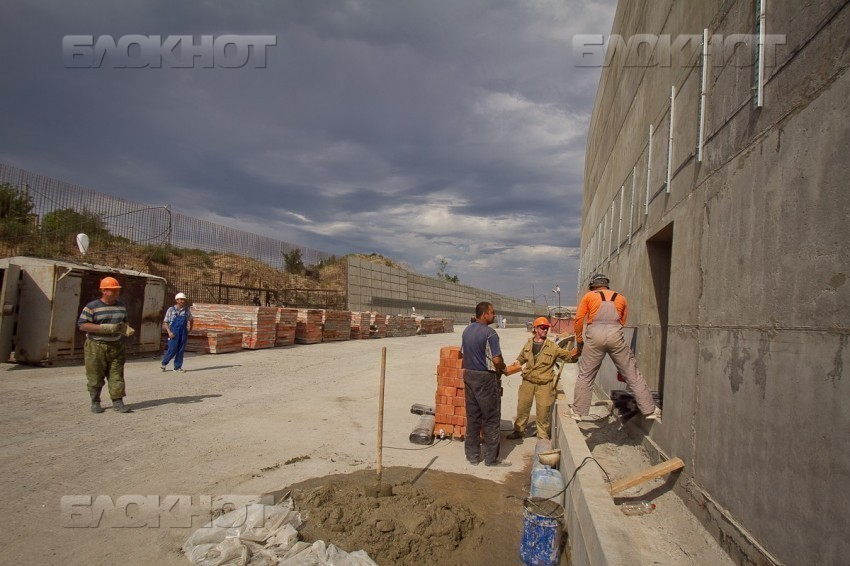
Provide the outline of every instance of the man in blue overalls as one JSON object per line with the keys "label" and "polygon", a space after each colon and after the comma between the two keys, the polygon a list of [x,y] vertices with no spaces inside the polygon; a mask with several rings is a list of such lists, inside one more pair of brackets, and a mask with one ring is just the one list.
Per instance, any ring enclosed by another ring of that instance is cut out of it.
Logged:
{"label": "man in blue overalls", "polygon": [[187,296],[181,292],[176,294],[175,299],[176,304],[167,310],[163,324],[164,328],[168,334],[167,351],[162,361],[161,370],[166,372],[168,362],[174,359],[174,372],[186,373],[182,367],[184,354],[188,338],[188,334],[191,330],[193,325],[193,318],[190,308],[186,306]]}

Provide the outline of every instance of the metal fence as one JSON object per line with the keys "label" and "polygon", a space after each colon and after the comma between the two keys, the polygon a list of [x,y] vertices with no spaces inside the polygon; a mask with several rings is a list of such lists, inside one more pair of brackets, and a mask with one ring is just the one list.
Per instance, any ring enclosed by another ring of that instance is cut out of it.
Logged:
{"label": "metal fence", "polygon": [[[345,308],[345,263],[322,251],[251,233],[181,214],[165,206],[152,206],[121,199],[0,163],[0,252],[6,256],[20,255],[94,263],[159,275],[167,279],[169,292],[185,291],[194,302],[299,306],[323,308]],[[285,272],[286,258],[299,260],[307,268],[304,275]],[[77,233],[86,233],[91,243],[84,257],[76,244]]]}

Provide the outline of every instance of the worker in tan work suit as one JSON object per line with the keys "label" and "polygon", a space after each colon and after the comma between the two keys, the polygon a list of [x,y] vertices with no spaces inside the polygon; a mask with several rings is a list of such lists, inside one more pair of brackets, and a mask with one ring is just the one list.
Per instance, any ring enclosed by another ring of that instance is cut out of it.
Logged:
{"label": "worker in tan work suit", "polygon": [[540,317],[533,322],[533,335],[525,345],[517,358],[517,362],[523,366],[522,379],[518,394],[517,415],[514,425],[514,431],[506,437],[510,439],[523,439],[530,414],[532,403],[536,404],[537,439],[550,439],[550,418],[555,399],[555,379],[554,366],[558,359],[574,361],[573,355],[569,350],[559,347],[557,343],[546,338],[550,327],[548,318]]}
{"label": "worker in tan work suit", "polygon": [[610,356],[618,371],[624,379],[634,395],[638,408],[648,420],[661,420],[661,411],[656,406],[646,382],[640,373],[633,353],[625,342],[623,331],[626,321],[627,302],[624,296],[609,289],[609,280],[605,275],[597,274],[591,277],[589,289],[580,302],[575,317],[575,326],[577,345],[579,356],[579,372],[575,384],[573,404],[570,408],[570,416],[576,420],[580,420],[589,413],[593,384],[606,353]]}

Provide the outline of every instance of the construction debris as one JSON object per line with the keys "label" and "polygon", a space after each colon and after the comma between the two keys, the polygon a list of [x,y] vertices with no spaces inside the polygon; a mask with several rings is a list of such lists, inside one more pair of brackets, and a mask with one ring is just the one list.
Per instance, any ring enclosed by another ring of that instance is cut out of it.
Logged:
{"label": "construction debris", "polygon": [[661,463],[641,472],[629,476],[611,484],[609,491],[611,495],[615,494],[655,478],[684,468],[684,462],[679,458],[673,458],[669,460]]}

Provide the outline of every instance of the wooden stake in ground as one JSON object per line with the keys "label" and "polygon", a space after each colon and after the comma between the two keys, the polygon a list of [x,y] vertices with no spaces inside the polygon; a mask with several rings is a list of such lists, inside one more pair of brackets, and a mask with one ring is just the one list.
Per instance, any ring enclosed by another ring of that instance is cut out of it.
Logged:
{"label": "wooden stake in ground", "polygon": [[386,371],[386,347],[382,347],[381,358],[381,366],[379,392],[378,421],[377,444],[377,463],[376,467],[377,473],[377,487],[376,496],[382,496],[382,487],[381,483],[382,477],[382,446],[383,426],[384,404],[385,375]]}

